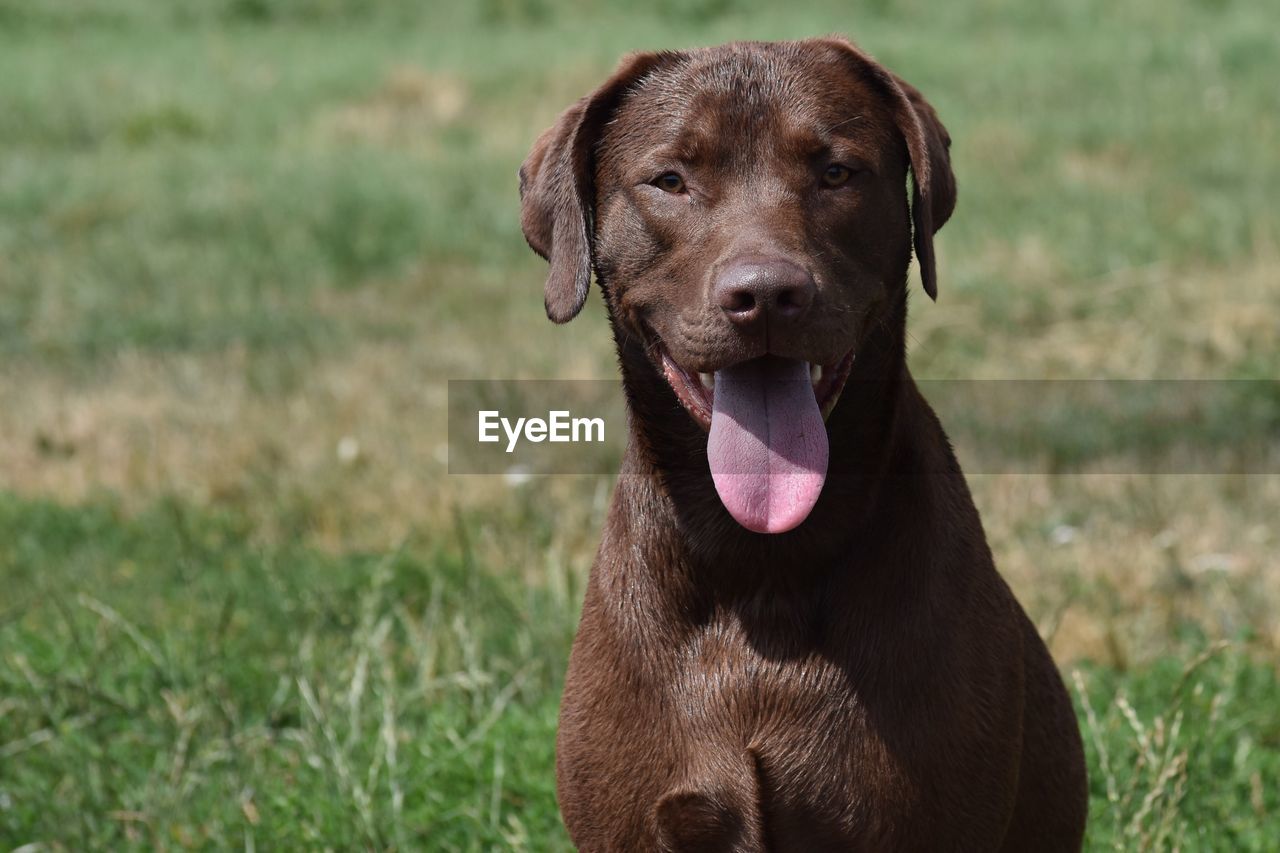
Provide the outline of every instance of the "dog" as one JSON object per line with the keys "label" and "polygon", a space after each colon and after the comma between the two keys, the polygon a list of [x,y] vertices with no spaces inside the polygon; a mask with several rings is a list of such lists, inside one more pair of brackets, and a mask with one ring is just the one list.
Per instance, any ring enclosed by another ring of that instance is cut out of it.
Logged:
{"label": "dog", "polygon": [[529,245],[549,262],[544,304],[551,320],[562,324],[580,313],[594,272],[608,307],[629,411],[628,442],[566,675],[557,742],[557,794],[573,842],[583,851],[1079,850],[1086,822],[1086,773],[1079,730],[1068,693],[1045,645],[994,566],[980,520],[947,438],[907,369],[904,338],[912,251],[929,297],[938,291],[933,237],[957,203],[948,132],[922,94],[849,42],[836,37],[629,55],[605,83],[567,109],[537,141],[520,171],[523,231]]}

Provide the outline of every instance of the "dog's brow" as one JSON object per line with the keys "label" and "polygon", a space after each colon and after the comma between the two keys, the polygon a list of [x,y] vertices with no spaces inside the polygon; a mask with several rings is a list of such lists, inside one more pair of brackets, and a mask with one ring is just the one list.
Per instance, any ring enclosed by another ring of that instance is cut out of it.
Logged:
{"label": "dog's brow", "polygon": [[795,129],[791,132],[790,139],[792,150],[807,152],[809,156],[820,157],[842,149],[848,148],[850,144],[857,146],[863,133],[851,133],[851,126],[865,117],[860,114],[836,122],[825,127],[819,126]]}
{"label": "dog's brow", "polygon": [[800,156],[811,158],[822,158],[830,155],[838,149],[849,147],[840,137],[815,129],[794,130],[786,136],[785,143],[788,151]]}
{"label": "dog's brow", "polygon": [[650,153],[650,159],[661,163],[680,164],[695,164],[700,158],[700,152],[698,148],[679,144],[670,144],[654,148]]}
{"label": "dog's brow", "polygon": [[824,135],[829,136],[839,129],[847,125],[860,120],[865,117],[861,114],[858,114],[838,122],[826,129]]}
{"label": "dog's brow", "polygon": [[652,152],[654,156],[667,160],[686,163],[695,163],[706,158],[714,150],[715,142],[704,134],[690,128],[686,129],[673,139],[659,146]]}

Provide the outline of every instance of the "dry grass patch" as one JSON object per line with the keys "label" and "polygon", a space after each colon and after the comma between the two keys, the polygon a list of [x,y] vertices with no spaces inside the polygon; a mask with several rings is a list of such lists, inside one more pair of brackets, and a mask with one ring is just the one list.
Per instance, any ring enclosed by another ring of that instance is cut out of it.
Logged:
{"label": "dry grass patch", "polygon": [[997,563],[1048,638],[1059,662],[1088,659],[1124,667],[1168,654],[1179,638],[1189,638],[1188,630],[1211,639],[1235,639],[1252,634],[1264,649],[1280,650],[1280,620],[1275,615],[1280,596],[1280,541],[1274,523],[1274,508],[1280,505],[1280,476],[1076,474],[1072,475],[1025,474],[969,476]]}
{"label": "dry grass patch", "polygon": [[[1090,280],[1069,279],[1046,241],[1028,238],[1014,245],[994,243],[972,260],[956,259],[969,267],[963,274],[971,279],[997,278],[1020,283],[1020,289],[998,308],[1012,320],[995,334],[981,334],[999,299],[970,291],[948,297],[937,306],[923,305],[912,313],[911,342],[918,363],[925,362],[924,375],[982,379],[1117,378],[1212,379],[1226,376],[1243,364],[1270,364],[1277,369],[1274,318],[1280,315],[1280,251],[1268,245],[1246,262],[1228,268],[1198,267],[1175,269],[1159,265],[1121,269]],[[948,350],[964,339],[981,339],[981,354],[975,361],[958,364],[945,358]]]}
{"label": "dry grass patch", "polygon": [[[280,380],[240,349],[206,357],[123,355],[98,369],[91,383],[32,367],[6,372],[0,379],[0,479],[19,494],[79,502],[108,491],[138,509],[164,496],[177,496],[198,506],[221,506],[247,511],[260,520],[263,535],[305,533],[327,548],[391,548],[419,530],[452,530],[455,511],[477,507],[504,508],[557,495],[593,493],[597,487],[566,477],[513,486],[496,477],[447,476],[446,380],[457,365],[447,358],[441,366],[436,340],[414,337],[407,340],[364,344],[340,355],[288,369]],[[570,517],[577,499],[564,504]]]}
{"label": "dry grass patch", "polygon": [[1079,148],[1067,150],[1062,156],[1059,169],[1062,179],[1068,183],[1081,184],[1108,190],[1123,186],[1145,185],[1150,182],[1150,166],[1130,144],[1114,143],[1100,149],[1090,150]]}
{"label": "dry grass patch", "polygon": [[419,149],[430,144],[433,134],[457,121],[468,109],[471,99],[467,84],[458,76],[429,72],[416,66],[404,64],[391,68],[377,88],[366,97],[326,112],[317,118],[317,130],[321,137],[347,142],[356,141],[387,147]]}

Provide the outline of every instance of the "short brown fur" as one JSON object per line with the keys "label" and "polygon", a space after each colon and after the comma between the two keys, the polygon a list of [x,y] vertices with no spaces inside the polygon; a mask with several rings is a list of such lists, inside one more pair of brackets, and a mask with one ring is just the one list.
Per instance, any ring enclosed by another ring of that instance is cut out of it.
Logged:
{"label": "short brown fur", "polygon": [[[841,38],[789,43],[740,43],[691,52],[635,55],[540,137],[521,171],[524,231],[531,246],[551,262],[545,300],[550,318],[563,323],[580,311],[594,268],[610,313],[630,411],[630,441],[587,593],[565,686],[558,743],[558,794],[573,842],[586,851],[1079,850],[1086,813],[1085,770],[1078,728],[1067,692],[1043,642],[994,567],[980,521],[947,438],[907,370],[904,345],[908,270],[913,247],[928,294],[937,295],[933,237],[957,203],[949,136],[922,95]],[[681,405],[661,369],[662,352],[689,371],[710,371],[767,354],[828,365],[852,348],[856,354],[848,384],[827,421],[831,455],[825,487],[808,520],[789,533],[767,536],[737,526],[717,497],[707,466],[707,434]],[[763,255],[803,266],[817,288],[803,322],[750,334],[728,322],[710,299],[716,277],[733,259]],[[857,165],[848,186],[829,193],[814,178],[833,156]],[[684,194],[665,193],[653,180],[674,169],[686,177]]]}

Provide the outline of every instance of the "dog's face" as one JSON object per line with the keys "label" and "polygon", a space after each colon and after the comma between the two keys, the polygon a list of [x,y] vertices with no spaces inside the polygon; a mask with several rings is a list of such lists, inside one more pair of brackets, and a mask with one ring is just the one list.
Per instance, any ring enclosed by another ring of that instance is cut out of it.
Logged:
{"label": "dog's face", "polygon": [[[604,131],[596,159],[596,258],[615,318],[648,341],[655,359],[664,359],[682,400],[700,422],[710,425],[710,407],[696,381],[731,365],[771,354],[834,372],[845,366],[891,288],[901,286],[910,255],[910,223],[906,189],[907,152],[885,99],[856,77],[837,51],[729,49],[654,69],[627,96]],[[826,397],[838,390],[826,382]]]}
{"label": "dog's face", "polygon": [[[549,316],[562,323],[580,310],[594,260],[615,324],[646,343],[646,353],[694,420],[709,432],[714,474],[720,410],[735,460],[743,457],[743,434],[752,433],[764,449],[761,465],[826,469],[826,445],[810,446],[841,390],[860,343],[904,285],[914,236],[926,288],[934,294],[932,234],[950,214],[956,200],[945,131],[921,96],[846,42],[826,39],[787,43],[742,43],[688,53],[633,55],[601,88],[569,109],[539,141],[521,171],[524,229],[531,246],[552,261],[546,299]],[[770,422],[769,410],[801,430],[797,443],[767,446],[783,424]],[[908,168],[915,173],[914,211],[907,196]],[[768,497],[747,495],[741,501],[758,505]],[[751,528],[778,526],[753,517]]]}

